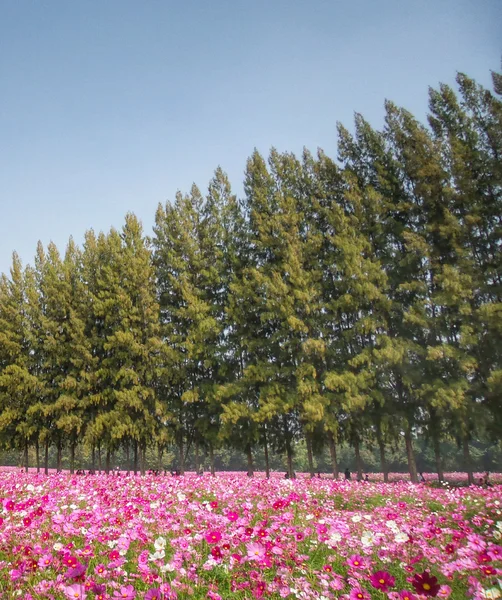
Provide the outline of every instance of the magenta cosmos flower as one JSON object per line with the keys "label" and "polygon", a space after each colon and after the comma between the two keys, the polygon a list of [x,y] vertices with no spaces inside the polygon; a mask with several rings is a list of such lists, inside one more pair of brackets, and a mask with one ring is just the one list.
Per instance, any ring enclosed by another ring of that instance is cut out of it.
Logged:
{"label": "magenta cosmos flower", "polygon": [[426,571],[421,574],[416,573],[412,581],[412,584],[418,594],[421,594],[426,596],[435,597],[438,593],[440,589],[437,578]]}
{"label": "magenta cosmos flower", "polygon": [[362,588],[352,588],[350,592],[349,600],[371,600],[371,597],[367,590],[366,590]]}
{"label": "magenta cosmos flower", "polygon": [[208,544],[215,544],[219,542],[220,541],[222,537],[220,532],[216,531],[210,531],[206,533],[205,538]]}
{"label": "magenta cosmos flower", "polygon": [[378,571],[370,577],[370,581],[373,587],[382,591],[386,593],[388,589],[394,586],[395,582],[395,578],[385,571]]}

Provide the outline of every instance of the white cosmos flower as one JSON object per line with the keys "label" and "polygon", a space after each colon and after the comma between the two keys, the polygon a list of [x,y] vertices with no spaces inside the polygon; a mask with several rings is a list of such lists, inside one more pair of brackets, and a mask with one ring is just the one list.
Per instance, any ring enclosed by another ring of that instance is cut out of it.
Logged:
{"label": "white cosmos flower", "polygon": [[361,542],[363,546],[368,547],[373,546],[376,542],[376,537],[374,533],[370,531],[364,531],[362,536],[361,538]]}
{"label": "white cosmos flower", "polygon": [[154,561],[159,560],[165,557],[165,553],[163,549],[159,550],[158,549],[155,553],[151,554],[149,554],[149,559],[150,561]]}
{"label": "white cosmos flower", "polygon": [[482,596],[488,600],[495,600],[501,597],[501,592],[497,587],[493,587],[485,590],[482,590]]}
{"label": "white cosmos flower", "polygon": [[399,529],[395,521],[394,520],[390,520],[386,522],[386,526],[392,531],[395,533],[396,533],[400,530]]}
{"label": "white cosmos flower", "polygon": [[164,537],[160,536],[155,540],[154,545],[155,549],[157,550],[161,550],[165,549],[166,545],[166,540]]}
{"label": "white cosmos flower", "polygon": [[360,522],[362,519],[361,515],[355,515],[350,519],[355,523]]}
{"label": "white cosmos flower", "polygon": [[342,537],[340,533],[336,532],[331,534],[329,539],[328,541],[328,545],[334,545],[338,544],[341,541]]}
{"label": "white cosmos flower", "polygon": [[396,543],[404,543],[408,541],[409,540],[409,536],[404,532],[400,532],[396,534],[394,539]]}

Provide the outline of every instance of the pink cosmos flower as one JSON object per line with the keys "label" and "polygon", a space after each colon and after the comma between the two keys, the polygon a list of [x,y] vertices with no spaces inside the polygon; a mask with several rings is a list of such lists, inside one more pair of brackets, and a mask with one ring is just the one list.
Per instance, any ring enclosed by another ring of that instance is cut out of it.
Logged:
{"label": "pink cosmos flower", "polygon": [[86,568],[82,563],[78,562],[76,562],[78,563],[74,566],[68,569],[66,573],[65,572],[65,577],[68,579],[76,579],[80,577],[85,574]]}
{"label": "pink cosmos flower", "polygon": [[106,577],[108,573],[108,572],[104,564],[101,563],[97,565],[96,566],[94,569],[95,574],[101,577]]}
{"label": "pink cosmos flower", "polygon": [[395,582],[395,578],[391,576],[389,572],[383,571],[378,571],[370,577],[370,582],[372,586],[386,593],[389,589],[389,588],[394,586]]}
{"label": "pink cosmos flower", "polygon": [[215,544],[219,542],[220,541],[222,537],[220,532],[218,531],[210,531],[206,533],[205,538],[208,544]]}
{"label": "pink cosmos flower", "polygon": [[487,550],[487,554],[494,560],[498,560],[502,559],[502,546],[496,545],[491,545],[489,549]]}
{"label": "pink cosmos flower", "polygon": [[23,575],[23,569],[13,569],[9,571],[9,576],[10,574],[11,581],[16,581],[22,577]]}
{"label": "pink cosmos flower", "polygon": [[83,585],[79,584],[75,584],[73,585],[64,587],[63,590],[68,600],[85,600],[87,596]]}
{"label": "pink cosmos flower", "polygon": [[128,586],[124,586],[120,587],[120,591],[115,590],[113,598],[115,598],[118,600],[132,600],[136,597],[136,593],[132,585],[126,585]]}
{"label": "pink cosmos flower", "polygon": [[441,585],[441,586],[438,593],[438,597],[443,598],[447,598],[451,595],[452,591],[451,587],[447,585]]}
{"label": "pink cosmos flower", "polygon": [[251,542],[246,545],[248,559],[253,560],[261,560],[265,555],[265,550],[264,546],[259,543]]}
{"label": "pink cosmos flower", "polygon": [[238,518],[238,513],[234,511],[229,511],[226,516],[229,520],[230,521],[235,522]]}
{"label": "pink cosmos flower", "polygon": [[368,591],[363,588],[352,588],[350,592],[349,599],[352,600],[371,600],[371,597]]}
{"label": "pink cosmos flower", "polygon": [[410,592],[406,590],[403,590],[399,592],[399,596],[401,600],[416,600],[416,597]]}
{"label": "pink cosmos flower", "polygon": [[366,565],[364,558],[359,555],[353,554],[355,555],[353,555],[347,559],[347,563],[350,567],[358,569],[363,569],[367,566]]}
{"label": "pink cosmos flower", "polygon": [[162,596],[161,593],[160,588],[152,588],[146,592],[144,598],[144,600],[160,600]]}
{"label": "pink cosmos flower", "polygon": [[49,554],[45,554],[39,559],[37,564],[40,569],[46,569],[52,562],[52,556]]}

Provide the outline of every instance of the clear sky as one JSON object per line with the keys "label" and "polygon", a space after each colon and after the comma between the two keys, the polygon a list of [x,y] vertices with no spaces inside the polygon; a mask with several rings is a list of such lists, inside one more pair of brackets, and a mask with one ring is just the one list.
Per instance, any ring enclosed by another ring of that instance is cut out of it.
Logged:
{"label": "clear sky", "polygon": [[235,189],[240,193],[246,160],[255,147],[266,155],[272,145],[283,151],[323,148],[329,155],[336,156],[336,121],[351,127],[354,111],[361,112],[376,128],[382,126],[384,98],[389,98],[424,120],[427,108],[427,88],[442,82],[453,84],[456,71],[462,71],[490,87],[490,70],[500,70],[502,47],[502,3],[495,0],[149,0],[0,0],[0,271],[9,271],[12,250],[17,250],[24,263],[33,261],[37,240],[56,242],[62,253],[71,234],[80,245],[85,229],[105,230],[122,225],[126,211],[134,211],[150,234],[157,204],[173,198],[177,190],[188,191],[194,181],[204,192],[215,168],[220,164],[227,172]]}

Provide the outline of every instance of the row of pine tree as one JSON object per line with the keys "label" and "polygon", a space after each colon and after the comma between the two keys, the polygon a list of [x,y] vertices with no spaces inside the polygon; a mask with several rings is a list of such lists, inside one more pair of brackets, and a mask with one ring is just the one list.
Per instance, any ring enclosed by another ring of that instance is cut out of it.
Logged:
{"label": "row of pine tree", "polygon": [[0,441],[6,448],[36,449],[37,465],[56,447],[59,467],[63,448],[69,448],[72,470],[79,443],[108,458],[120,448],[136,468],[144,470],[146,449],[155,445],[160,459],[167,448],[176,446],[182,473],[187,451],[210,456],[223,443],[244,451],[252,475],[254,452],[264,452],[267,469],[269,452],[285,452],[291,477],[294,473],[294,446],[300,435],[306,439],[310,468],[314,472],[313,454],[322,446],[330,446],[334,476],[338,476],[336,450],[340,441],[352,445],[361,472],[360,445],[372,441],[379,447],[382,471],[386,474],[386,449],[403,439],[413,482],[417,477],[412,440],[425,435],[435,450],[438,476],[442,478],[440,443],[445,437],[456,439],[469,466],[469,442],[480,435],[499,440],[502,429],[502,261],[502,127],[501,76],[493,74],[495,95],[461,73],[457,78],[459,94],[446,85],[430,90],[429,126],[421,124],[408,112],[387,101],[384,128],[378,131],[356,114],[354,134],[339,125],[339,155],[336,161],[321,152],[297,156],[272,150],[267,161],[255,151],[246,164],[243,200],[234,195],[224,171],[217,169],[205,196],[196,188],[157,209],[152,237],[146,237],[136,216],[128,214],[122,229],[100,234],[88,231],[80,248],[71,239],[63,256],[54,244],[38,245],[33,265],[24,267],[15,253],[10,274],[0,280]]}

